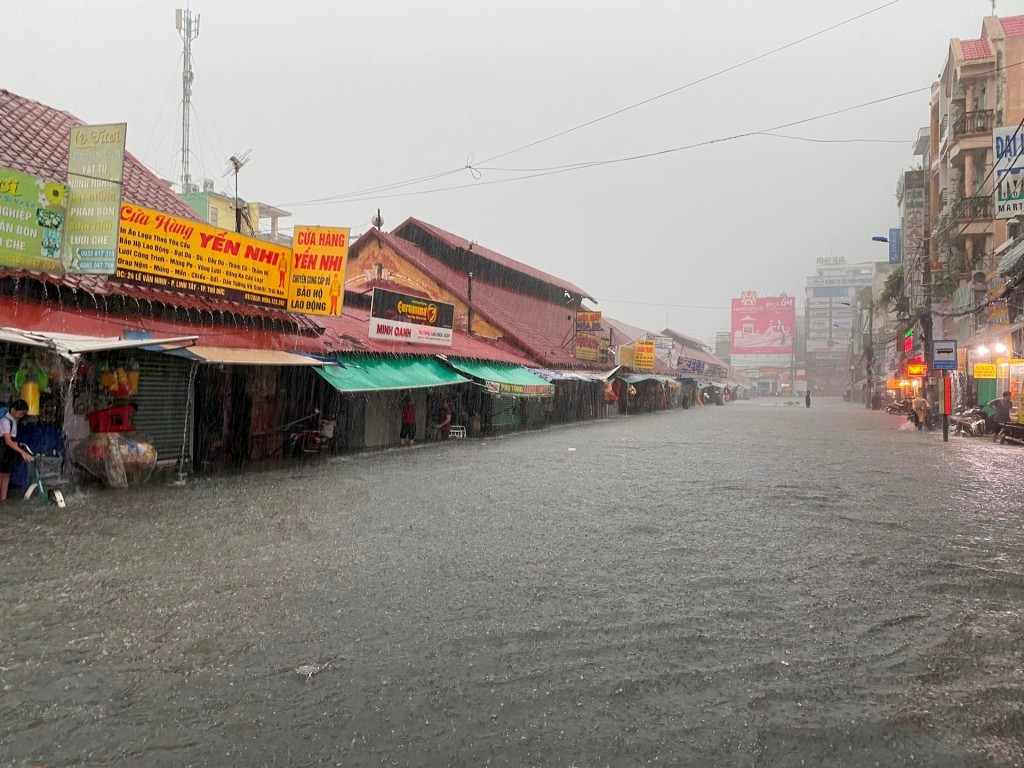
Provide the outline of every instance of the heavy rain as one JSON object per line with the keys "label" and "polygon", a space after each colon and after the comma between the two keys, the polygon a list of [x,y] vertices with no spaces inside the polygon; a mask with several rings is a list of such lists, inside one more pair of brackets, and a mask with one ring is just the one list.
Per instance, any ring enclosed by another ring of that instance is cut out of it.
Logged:
{"label": "heavy rain", "polygon": [[1024,225],[1024,0],[848,0],[727,4],[364,0],[248,4],[50,0],[6,8],[0,30],[10,62],[0,81],[0,768],[76,768],[90,766],[835,766],[1024,767],[1024,555],[1020,471],[1024,434]]}
{"label": "heavy rain", "polygon": [[789,407],[766,399],[725,408],[653,414],[521,435],[317,461],[255,475],[216,477],[180,487],[85,493],[64,513],[22,509],[0,531],[4,554],[3,744],[12,765],[269,765],[1014,765],[1024,759],[1020,705],[1021,572],[1024,543],[1017,502],[1005,493],[1015,482],[1020,454],[965,438],[938,452],[939,434],[913,431],[905,420],[835,402]]}

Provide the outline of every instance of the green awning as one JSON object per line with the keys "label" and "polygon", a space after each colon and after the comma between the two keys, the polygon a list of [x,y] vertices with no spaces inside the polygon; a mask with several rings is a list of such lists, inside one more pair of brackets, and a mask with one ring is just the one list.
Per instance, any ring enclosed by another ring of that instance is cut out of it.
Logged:
{"label": "green awning", "polygon": [[521,366],[505,364],[447,360],[450,366],[467,375],[483,381],[489,393],[501,395],[524,396],[547,396],[553,394],[554,386]]}
{"label": "green awning", "polygon": [[433,357],[417,357],[413,358],[352,358],[340,360],[340,365],[314,369],[338,391],[345,392],[396,390],[453,385],[467,382],[468,380],[444,366]]}
{"label": "green awning", "polygon": [[658,380],[659,377],[653,374],[625,374],[618,377],[630,384],[634,384],[650,380]]}

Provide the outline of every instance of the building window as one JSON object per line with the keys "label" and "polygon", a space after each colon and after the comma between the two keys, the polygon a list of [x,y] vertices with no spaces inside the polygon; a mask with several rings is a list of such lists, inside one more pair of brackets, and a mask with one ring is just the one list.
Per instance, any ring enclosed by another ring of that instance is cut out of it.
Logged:
{"label": "building window", "polygon": [[216,207],[210,205],[209,212],[209,223],[217,227],[218,221],[218,211]]}

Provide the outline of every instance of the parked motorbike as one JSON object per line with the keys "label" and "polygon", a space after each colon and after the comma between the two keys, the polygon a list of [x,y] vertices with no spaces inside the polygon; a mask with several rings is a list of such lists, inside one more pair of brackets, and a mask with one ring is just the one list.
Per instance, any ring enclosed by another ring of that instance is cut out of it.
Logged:
{"label": "parked motorbike", "polygon": [[977,406],[962,410],[950,415],[950,427],[953,432],[962,436],[983,436],[987,431],[987,419],[983,408]]}
{"label": "parked motorbike", "polygon": [[904,399],[885,406],[885,412],[894,415],[909,415],[912,410],[911,405],[912,401],[908,399]]}

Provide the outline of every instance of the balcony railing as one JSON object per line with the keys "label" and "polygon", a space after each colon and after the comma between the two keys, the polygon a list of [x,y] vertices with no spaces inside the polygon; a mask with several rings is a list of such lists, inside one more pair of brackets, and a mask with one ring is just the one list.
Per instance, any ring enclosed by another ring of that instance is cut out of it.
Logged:
{"label": "balcony railing", "polygon": [[952,124],[951,140],[955,140],[966,135],[991,134],[994,128],[995,114],[993,110],[978,110],[980,111],[967,112],[957,117]]}
{"label": "balcony railing", "polygon": [[959,222],[983,219],[991,219],[993,216],[993,200],[991,196],[982,196],[963,201],[957,204],[957,221]]}

